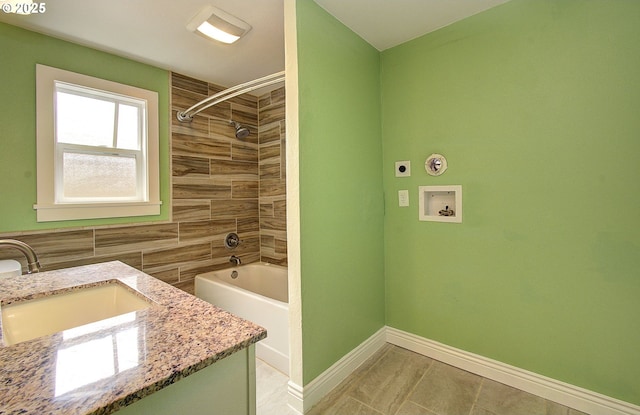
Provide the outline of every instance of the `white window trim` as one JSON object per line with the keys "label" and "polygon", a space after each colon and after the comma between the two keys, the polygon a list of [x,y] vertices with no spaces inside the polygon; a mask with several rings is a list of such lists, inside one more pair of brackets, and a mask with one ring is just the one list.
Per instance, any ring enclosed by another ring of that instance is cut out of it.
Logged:
{"label": "white window trim", "polygon": [[[42,65],[36,64],[37,150],[37,202],[34,206],[37,212],[37,222],[91,219],[159,215],[161,205],[159,179],[159,145],[158,96],[156,92]],[[54,91],[56,81],[59,81],[137,98],[147,101],[147,168],[148,202],[106,202],[78,204],[73,203],[55,204],[55,125],[54,121],[55,107]]]}

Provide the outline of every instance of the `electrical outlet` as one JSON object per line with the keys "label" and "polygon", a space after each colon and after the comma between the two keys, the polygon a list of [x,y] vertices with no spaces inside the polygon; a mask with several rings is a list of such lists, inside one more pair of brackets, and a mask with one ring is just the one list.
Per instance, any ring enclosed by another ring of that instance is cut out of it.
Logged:
{"label": "electrical outlet", "polygon": [[411,174],[410,161],[397,161],[395,164],[395,176],[398,177],[409,177]]}

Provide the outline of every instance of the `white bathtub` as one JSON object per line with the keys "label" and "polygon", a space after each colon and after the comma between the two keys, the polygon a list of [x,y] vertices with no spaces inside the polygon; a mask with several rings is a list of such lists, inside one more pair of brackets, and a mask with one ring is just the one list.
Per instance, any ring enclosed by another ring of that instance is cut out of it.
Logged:
{"label": "white bathtub", "polygon": [[[280,266],[264,263],[252,263],[245,265],[197,275],[195,279],[195,295],[204,300],[238,316],[253,322],[267,329],[267,338],[256,344],[256,356],[284,373],[288,375],[289,369],[288,308],[288,282],[287,268]],[[237,271],[237,278],[232,278],[232,271]]]}

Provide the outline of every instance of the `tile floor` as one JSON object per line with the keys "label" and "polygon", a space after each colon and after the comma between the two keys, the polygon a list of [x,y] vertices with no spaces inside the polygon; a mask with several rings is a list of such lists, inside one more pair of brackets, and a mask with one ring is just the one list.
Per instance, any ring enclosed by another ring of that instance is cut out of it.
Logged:
{"label": "tile floor", "polygon": [[260,360],[256,358],[256,407],[257,405],[256,415],[299,415],[299,413],[288,406],[288,392],[287,388],[288,377],[284,374]]}
{"label": "tile floor", "polygon": [[[586,415],[578,411],[445,364],[390,344],[387,344],[315,406],[307,415],[518,415]],[[257,369],[258,415],[296,415],[295,411],[287,407],[287,380],[285,376],[263,363]],[[273,391],[266,394],[266,389],[274,387]]]}

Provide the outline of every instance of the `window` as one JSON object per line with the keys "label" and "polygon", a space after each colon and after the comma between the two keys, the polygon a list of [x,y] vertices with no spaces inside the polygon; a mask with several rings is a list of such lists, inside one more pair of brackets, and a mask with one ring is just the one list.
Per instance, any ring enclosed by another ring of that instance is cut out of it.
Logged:
{"label": "window", "polygon": [[158,93],[41,65],[37,65],[37,132],[38,200],[36,206],[38,221],[49,221],[151,215],[160,215],[158,159]]}

